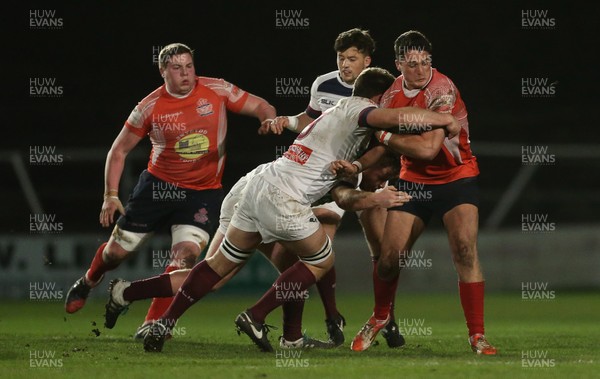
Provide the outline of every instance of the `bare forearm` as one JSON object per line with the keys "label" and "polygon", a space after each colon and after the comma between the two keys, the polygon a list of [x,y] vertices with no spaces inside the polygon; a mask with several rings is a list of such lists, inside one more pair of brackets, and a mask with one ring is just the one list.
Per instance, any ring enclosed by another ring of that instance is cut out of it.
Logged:
{"label": "bare forearm", "polygon": [[384,145],[379,145],[370,149],[366,152],[359,158],[356,160],[359,162],[361,170],[359,171],[363,171],[371,167],[385,154],[386,149]]}
{"label": "bare forearm", "polygon": [[105,194],[111,191],[118,191],[119,187],[120,180],[124,167],[126,154],[116,152],[111,149],[107,155],[105,166]]}
{"label": "bare forearm", "polygon": [[400,108],[380,108],[372,110],[367,116],[367,123],[373,127],[387,129],[397,127],[402,127],[402,125],[410,125],[417,128],[422,132],[444,127],[453,122],[453,117],[449,114],[438,113],[425,109],[414,107],[404,107]]}
{"label": "bare forearm", "polygon": [[389,133],[379,140],[385,139],[385,144],[394,151],[398,153],[415,159],[424,160],[433,160],[439,152],[445,136],[444,130],[435,130],[426,133],[415,135],[402,135],[385,132],[382,133]]}
{"label": "bare forearm", "polygon": [[276,116],[276,112],[275,108],[264,99],[255,95],[249,94],[249,95],[240,113],[247,116],[256,117],[261,122],[262,122],[268,119],[274,119]]}
{"label": "bare forearm", "polygon": [[377,204],[373,197],[374,193],[370,192],[360,191],[346,187],[336,187],[332,192],[332,196],[337,205],[341,208],[347,211],[357,211],[375,207]]}

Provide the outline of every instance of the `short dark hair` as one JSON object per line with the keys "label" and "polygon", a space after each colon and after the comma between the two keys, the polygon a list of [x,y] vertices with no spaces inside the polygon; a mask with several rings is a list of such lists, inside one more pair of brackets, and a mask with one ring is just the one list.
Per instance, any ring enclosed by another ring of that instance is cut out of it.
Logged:
{"label": "short dark hair", "polygon": [[352,47],[356,47],[358,51],[367,56],[371,56],[375,50],[375,42],[370,35],[368,30],[363,30],[358,28],[354,28],[340,33],[336,39],[334,45],[334,50],[337,52],[342,52]]}
{"label": "short dark hair", "polygon": [[395,77],[390,72],[385,69],[377,67],[371,67],[363,70],[359,75],[354,83],[353,96],[357,96],[369,98],[382,94],[393,84]]}
{"label": "short dark hair", "polygon": [[425,51],[432,55],[432,45],[425,35],[418,31],[414,30],[410,30],[400,35],[395,41],[394,47],[396,58],[399,59],[411,50]]}
{"label": "short dark hair", "polygon": [[179,43],[172,43],[162,48],[159,54],[158,64],[160,68],[166,68],[171,59],[175,55],[179,55],[187,53],[191,55],[193,62],[193,50],[185,44]]}

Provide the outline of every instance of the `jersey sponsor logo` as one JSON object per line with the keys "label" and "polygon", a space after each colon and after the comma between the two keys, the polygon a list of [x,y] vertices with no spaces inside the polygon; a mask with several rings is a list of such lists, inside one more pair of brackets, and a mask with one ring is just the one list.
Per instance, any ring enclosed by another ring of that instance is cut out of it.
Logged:
{"label": "jersey sponsor logo", "polygon": [[186,160],[193,160],[197,159],[201,157],[209,151],[210,141],[208,137],[196,131],[196,132],[188,134],[184,136],[176,142],[174,148],[177,154],[181,157]]}
{"label": "jersey sponsor logo", "polygon": [[208,100],[204,98],[200,98],[199,100],[198,98],[196,109],[197,113],[201,116],[207,116],[213,113],[213,106]]}
{"label": "jersey sponsor logo", "polygon": [[311,155],[313,150],[305,146],[298,144],[292,144],[289,148],[284,154],[283,156],[288,159],[303,165],[307,162]]}

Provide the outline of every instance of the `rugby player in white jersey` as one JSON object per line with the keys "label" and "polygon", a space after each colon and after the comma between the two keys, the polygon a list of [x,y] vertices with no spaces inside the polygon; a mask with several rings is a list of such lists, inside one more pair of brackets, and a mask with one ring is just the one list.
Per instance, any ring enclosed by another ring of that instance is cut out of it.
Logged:
{"label": "rugby player in white jersey", "polygon": [[[310,101],[305,111],[295,116],[280,116],[275,118],[273,132],[279,134],[286,128],[298,134],[311,122],[342,99],[351,96],[354,83],[359,74],[371,64],[375,43],[368,31],[357,28],[353,28],[339,34],[334,43],[334,48],[336,52],[338,69],[317,77],[311,86]],[[316,285],[323,303],[325,311],[327,332],[331,341],[338,347],[345,341],[343,331],[346,321],[337,308],[335,294],[336,282],[336,270],[334,266]],[[378,256],[381,243],[386,212],[384,208],[376,207],[357,214],[372,256]],[[332,242],[337,230],[346,211],[332,201],[320,201],[313,206],[313,211]],[[404,345],[404,340],[395,322],[392,308],[392,317],[382,333],[389,347],[399,347]],[[303,301],[283,305],[289,309],[289,323],[295,327],[290,333],[296,335],[301,334],[301,322],[303,307]],[[273,245],[273,256],[285,257],[285,250],[279,243]],[[376,183],[363,183],[370,188],[376,188]],[[377,276],[373,275],[374,285],[377,286]]]}
{"label": "rugby player in white jersey", "polygon": [[[407,117],[417,117],[435,128],[445,127],[450,134],[458,130],[458,123],[452,116],[415,108],[379,109],[377,105],[383,93],[395,79],[388,71],[378,68],[364,70],[357,79],[352,97],[340,100],[336,106],[327,111],[305,129],[282,157],[264,167],[262,172],[256,175],[248,182],[245,193],[238,203],[225,237],[216,254],[198,263],[191,271],[166,312],[152,326],[144,341],[144,349],[151,352],[161,351],[166,337],[186,310],[212,290],[215,284],[250,257],[255,249],[262,243],[278,242],[298,256],[299,261],[281,274],[274,284],[255,305],[239,314],[235,320],[238,330],[247,334],[262,351],[272,351],[265,320],[270,312],[285,302],[285,296],[281,297],[280,289],[292,288],[296,291],[304,291],[331,269],[334,259],[331,243],[323,228],[312,212],[311,204],[327,193],[339,181],[330,170],[330,162],[342,159],[349,161],[356,159],[368,143],[376,128],[394,128]],[[122,288],[124,296],[129,288]],[[286,222],[285,227],[281,227],[282,220]]]}

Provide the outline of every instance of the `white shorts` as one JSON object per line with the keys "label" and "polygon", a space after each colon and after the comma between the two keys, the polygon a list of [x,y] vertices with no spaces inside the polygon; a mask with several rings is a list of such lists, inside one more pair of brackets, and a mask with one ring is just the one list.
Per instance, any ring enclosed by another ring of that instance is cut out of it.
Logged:
{"label": "white shorts", "polygon": [[288,241],[294,241],[304,239],[315,233],[319,229],[320,224],[309,205],[304,205],[265,180],[260,175],[255,177],[247,183],[245,193],[242,198],[237,204],[235,212],[231,220],[231,225],[243,231],[260,233],[264,244],[279,240]]}
{"label": "white shorts", "polygon": [[342,218],[345,213],[345,210],[339,207],[335,201],[333,201],[326,203],[322,204],[312,207],[312,209],[321,208],[326,209],[335,213],[341,218]]}
{"label": "white shorts", "polygon": [[220,211],[220,215],[218,231],[225,235],[230,222],[232,217],[234,213],[235,207],[238,202],[243,196],[244,190],[248,181],[247,176],[243,176],[245,177],[240,178],[225,197],[222,203]]}

